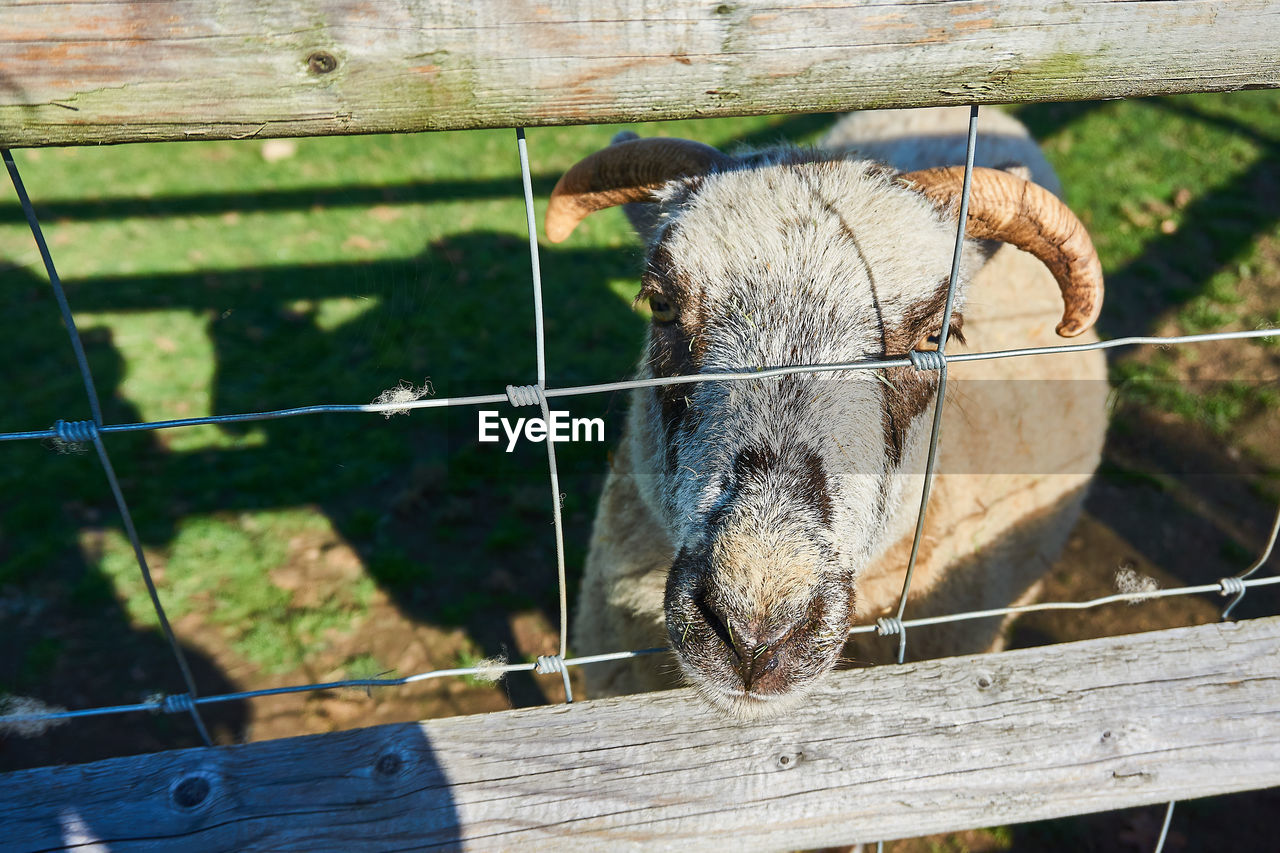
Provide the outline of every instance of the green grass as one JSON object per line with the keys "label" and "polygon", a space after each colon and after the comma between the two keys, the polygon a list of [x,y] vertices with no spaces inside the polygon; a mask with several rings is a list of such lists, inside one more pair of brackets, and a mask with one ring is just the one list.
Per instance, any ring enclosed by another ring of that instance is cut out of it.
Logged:
{"label": "green grass", "polygon": [[[399,383],[433,382],[438,394],[487,393],[535,375],[529,265],[513,133],[481,132],[298,140],[292,156],[268,161],[261,141],[148,145],[15,152],[70,296],[109,423],[167,419],[331,402],[366,402]],[[268,672],[291,672],[362,619],[375,585],[418,619],[462,627],[491,644],[486,625],[513,608],[555,609],[554,565],[542,449],[487,453],[474,446],[473,412],[418,412],[408,417],[334,416],[112,436],[107,442],[174,623],[196,613],[238,656]],[[0,682],[32,685],[54,672],[64,640],[86,633],[155,638],[158,624],[94,455],[46,442],[0,444],[0,490],[14,496],[0,511],[0,594],[36,601],[46,617],[39,628],[5,622],[0,640],[27,653],[0,666]],[[570,244],[544,251],[550,381],[564,383],[623,378],[633,367],[642,321],[628,305],[636,287],[636,247],[618,214],[587,221]],[[31,239],[11,191],[0,194],[0,269],[6,333],[0,430],[32,429],[89,415],[73,358]],[[300,536],[331,540],[358,553],[365,572],[359,582],[319,602],[271,582]],[[530,131],[537,190],[543,199],[563,168],[608,141],[614,128]],[[607,448],[590,445],[561,453],[571,537],[585,538]],[[671,125],[659,128],[724,143],[815,135],[827,121],[804,117]],[[621,399],[572,405],[575,414],[606,415],[616,434]],[[154,659],[109,664],[168,672],[167,650],[148,641]],[[514,581],[484,583],[495,570]]]}
{"label": "green grass", "polygon": [[[1280,200],[1274,190],[1280,175],[1280,97],[1272,90],[1228,95],[1203,95],[1098,104],[1047,104],[1024,107],[1019,113],[1043,140],[1046,153],[1061,175],[1068,201],[1087,224],[1097,246],[1107,278],[1107,302],[1099,326],[1105,336],[1162,333],[1194,334],[1280,324],[1274,302],[1280,294]],[[1169,354],[1135,350],[1113,355],[1113,381],[1122,386],[1125,400],[1169,412],[1225,436],[1247,418],[1276,406],[1274,385],[1261,385],[1253,374],[1222,377],[1222,381],[1180,384],[1185,367],[1211,355],[1212,350],[1185,346]],[[1274,337],[1237,345],[1266,349],[1280,345]]]}
{"label": "green grass", "polygon": [[1123,403],[1154,407],[1200,425],[1219,436],[1225,436],[1246,415],[1275,410],[1280,402],[1280,393],[1271,385],[1242,379],[1192,383],[1186,383],[1175,378],[1170,356],[1157,356],[1149,360],[1118,361],[1113,370],[1113,379],[1116,383],[1116,395]]}
{"label": "green grass", "polygon": [[350,658],[343,664],[343,677],[347,679],[368,679],[393,677],[393,670],[385,666],[372,654],[364,653]]}
{"label": "green grass", "polygon": [[[287,564],[289,538],[328,526],[324,518],[297,511],[262,512],[233,519],[198,516],[181,521],[162,561],[151,560],[164,585],[163,601],[173,621],[191,613],[202,613],[223,631],[233,650],[270,673],[296,670],[324,646],[328,633],[349,627],[351,619],[368,605],[374,583],[366,575],[317,603],[306,605],[295,602],[296,594],[273,583],[272,572]],[[107,533],[97,566],[111,585],[133,627],[158,628],[157,618],[127,539],[117,531]]]}
{"label": "green grass", "polygon": [[[334,402],[366,402],[398,383],[432,382],[439,396],[488,393],[535,377],[529,265],[513,133],[483,132],[297,140],[293,156],[268,161],[262,141],[164,144],[15,152],[71,297],[109,422],[187,417]],[[174,622],[197,614],[239,657],[267,672],[292,673],[364,618],[375,586],[413,619],[465,630],[477,660],[511,639],[492,627],[514,608],[539,607],[555,622],[555,575],[544,450],[526,446],[511,454],[475,444],[474,411],[440,410],[395,417],[335,415],[113,436],[107,441]],[[1277,320],[1276,309],[1252,306],[1244,290],[1274,271],[1258,240],[1276,240],[1276,199],[1264,190],[1276,172],[1280,94],[1251,92],[1133,102],[1035,105],[1018,111],[1039,135],[1099,246],[1110,283],[1104,333],[1145,332],[1170,316],[1187,332]],[[29,649],[17,662],[0,663],[0,682],[31,684],[68,667],[74,640],[88,631],[147,643],[146,668],[169,667],[149,601],[93,453],[61,453],[38,442],[6,442],[0,448],[0,596],[39,603],[44,620],[0,622],[0,644]],[[590,217],[567,244],[543,249],[549,382],[565,384],[622,379],[633,368],[644,319],[629,306],[638,284],[639,251],[619,212]],[[0,266],[6,371],[0,371],[0,430],[34,429],[89,413],[52,296],[11,191],[0,192]],[[571,578],[579,571],[608,446],[564,444],[560,457]],[[638,132],[688,136],[722,146],[814,139],[831,121],[820,116],[637,125]],[[1140,401],[1225,431],[1248,411],[1277,404],[1256,389],[1177,390],[1157,380]],[[320,599],[272,581],[299,556],[289,543],[302,539],[337,543],[358,555],[364,574]],[[530,130],[535,192],[544,199],[561,171],[610,140],[613,126]],[[617,395],[575,399],[573,415],[605,418],[611,439],[619,430],[625,398]],[[1130,386],[1170,377],[1174,365],[1119,363],[1116,376]],[[84,665],[130,668],[103,646]]]}

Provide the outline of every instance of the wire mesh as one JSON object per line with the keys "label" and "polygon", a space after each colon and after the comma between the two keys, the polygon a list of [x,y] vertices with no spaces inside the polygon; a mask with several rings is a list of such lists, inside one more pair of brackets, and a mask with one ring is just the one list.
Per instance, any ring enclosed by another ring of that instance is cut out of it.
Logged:
{"label": "wire mesh", "polygon": [[[549,399],[688,383],[754,381],[793,375],[908,367],[939,372],[925,473],[911,550],[895,615],[852,628],[850,634],[898,635],[897,661],[905,659],[907,629],[968,620],[1055,610],[1077,610],[1171,596],[1214,594],[1233,597],[1221,615],[1227,619],[1248,589],[1280,583],[1280,576],[1253,577],[1270,557],[1280,531],[1280,510],[1276,515],[1266,547],[1248,568],[1217,583],[1114,594],[1085,601],[1049,602],[912,619],[904,616],[926,520],[940,437],[948,364],[1002,358],[1022,358],[1141,345],[1167,345],[1280,336],[1280,328],[1174,336],[1135,336],[1095,342],[996,351],[949,354],[946,349],[960,267],[977,134],[978,107],[970,111],[964,178],[946,305],[937,352],[913,352],[906,358],[868,359],[854,362],[773,367],[549,388],[546,381],[546,345],[543,319],[541,270],[527,142],[523,130],[516,131],[529,240],[537,364],[536,385],[510,385],[501,393],[383,403],[315,405],[274,410],[122,424],[106,424],[71,310],[38,221],[9,150],[2,151],[5,164],[45,266],[74,351],[92,416],[90,421],[59,421],[49,428],[0,433],[0,441],[57,439],[72,443],[92,443],[102,465],[158,619],[180,669],[185,691],[155,696],[141,703],[51,712],[4,714],[0,722],[22,724],[140,712],[189,713],[205,744],[212,743],[199,709],[204,706],[283,694],[340,689],[402,686],[450,676],[506,674],[516,672],[561,673],[568,702],[573,702],[567,668],[664,653],[664,647],[576,657],[568,657],[568,608],[561,498],[554,443],[546,440],[554,526],[559,606],[558,654],[541,657],[537,662],[440,669],[394,678],[356,678],[201,696],[167,617],[103,440],[109,434],[278,419],[324,414],[404,412],[408,410],[492,404],[537,405],[549,420]],[[1163,845],[1174,807],[1169,803],[1160,840]]]}

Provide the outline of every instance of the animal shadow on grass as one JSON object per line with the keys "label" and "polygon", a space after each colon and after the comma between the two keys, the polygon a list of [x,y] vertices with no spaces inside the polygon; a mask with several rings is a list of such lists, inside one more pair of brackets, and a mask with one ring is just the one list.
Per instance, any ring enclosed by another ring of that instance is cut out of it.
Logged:
{"label": "animal shadow on grass", "polygon": [[[73,709],[136,703],[153,694],[186,692],[175,656],[158,628],[141,627],[118,605],[111,580],[93,557],[105,529],[120,527],[119,516],[96,452],[44,440],[0,443],[0,649],[0,693]],[[0,416],[0,431],[24,430],[88,416],[88,403],[48,282],[10,271],[5,280],[7,363],[13,366],[0,374],[0,393],[8,403]],[[63,762],[85,762],[127,753],[201,744],[196,729],[186,715],[131,714],[73,720],[51,727],[39,738],[0,735],[0,771]],[[81,336],[108,422],[135,422],[139,414],[118,394],[124,363],[105,329],[91,329]],[[135,434],[106,441],[126,498],[143,494],[148,483],[134,461],[162,452],[153,435]],[[236,689],[212,659],[178,637],[197,684],[204,693],[227,692]],[[244,727],[244,708],[229,703],[202,711],[213,736],[229,740]]]}
{"label": "animal shadow on grass", "polygon": [[[510,619],[515,610],[536,610],[553,630],[560,620],[546,446],[524,442],[515,448],[477,442],[476,408],[426,410],[387,419],[375,414],[331,414],[221,426],[230,446],[170,449],[165,433],[116,434],[106,438],[146,549],[170,548],[188,518],[211,517],[236,525],[256,512],[295,507],[317,507],[399,611],[415,622],[463,630],[479,652],[513,657],[555,652],[554,646],[521,650]],[[403,381],[448,396],[491,393],[536,380],[531,287],[527,275],[528,243],[500,233],[475,232],[434,244],[417,258],[366,263],[274,267],[67,282],[70,301],[76,312],[187,310],[205,318],[214,353],[212,412],[237,413],[322,403],[363,403]],[[24,603],[42,589],[41,615],[0,627],[36,662],[11,664],[3,676],[15,692],[74,708],[138,700],[123,686],[141,678],[147,689],[180,692],[177,675],[162,683],[163,642],[155,631],[132,629],[109,580],[83,558],[99,528],[116,526],[114,511],[95,462],[16,442],[0,448],[15,458],[12,484],[33,484],[6,506],[7,551],[21,563],[64,565],[57,577],[17,578],[13,600]],[[642,323],[608,287],[608,280],[631,277],[636,262],[626,251],[550,250],[543,254],[548,380],[554,386],[627,377]],[[621,426],[622,397],[614,393],[556,402],[577,417],[603,417],[605,442],[556,445],[572,596],[610,446]],[[58,739],[11,742],[7,767],[52,763],[196,744],[188,725],[175,718],[135,716],[58,728]],[[37,398],[38,406],[14,408],[8,428],[23,430],[75,415],[74,366],[66,357],[39,388],[13,375],[13,399]],[[90,352],[110,424],[143,420],[118,394],[123,361],[101,334],[92,331]],[[22,333],[27,358],[46,364],[67,346],[50,299],[49,320]],[[238,690],[213,662],[190,651],[202,694]],[[539,681],[519,673],[505,680],[509,700],[517,706],[547,702]],[[219,705],[219,738],[226,742],[242,737],[246,709]],[[367,301],[368,308],[335,325],[325,320],[323,302],[337,298]],[[501,404],[485,406],[512,418],[537,412]],[[102,682],[97,692],[77,692],[76,684]],[[33,293],[48,283],[32,280],[17,289]],[[147,649],[133,649],[118,638],[132,636]],[[55,615],[58,633],[44,637]],[[169,595],[161,569],[160,595]]]}

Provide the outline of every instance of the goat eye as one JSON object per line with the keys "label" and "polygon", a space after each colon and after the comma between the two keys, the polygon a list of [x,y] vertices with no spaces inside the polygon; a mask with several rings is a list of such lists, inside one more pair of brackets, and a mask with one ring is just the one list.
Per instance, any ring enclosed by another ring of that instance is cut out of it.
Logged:
{"label": "goat eye", "polygon": [[937,351],[940,341],[940,332],[936,332],[927,336],[917,343],[915,349],[922,351]]}
{"label": "goat eye", "polygon": [[657,322],[662,323],[668,323],[674,321],[677,315],[677,311],[670,303],[663,299],[658,297],[651,297],[649,303],[653,319]]}

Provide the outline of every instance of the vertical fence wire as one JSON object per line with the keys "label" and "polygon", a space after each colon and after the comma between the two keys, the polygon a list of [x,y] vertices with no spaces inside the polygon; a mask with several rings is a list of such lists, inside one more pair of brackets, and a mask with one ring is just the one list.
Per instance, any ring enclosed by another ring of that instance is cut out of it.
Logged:
{"label": "vertical fence wire", "polygon": [[957,230],[947,295],[938,344],[936,358],[931,360],[912,358],[918,368],[925,369],[924,365],[933,364],[939,372],[939,382],[933,410],[933,418],[921,497],[910,555],[895,616],[890,623],[898,635],[897,663],[904,663],[906,644],[906,632],[902,622],[916,565],[926,517],[934,474],[941,429],[947,383],[946,347],[959,279],[975,152],[979,106],[975,104],[970,109],[962,190],[958,214]]}
{"label": "vertical fence wire", "polygon": [[[524,128],[516,128],[516,135],[522,180],[530,250],[537,357],[537,372],[536,401],[540,406],[545,425],[550,425],[551,417],[546,396],[545,334],[539,249],[532,183]],[[567,655],[568,611],[561,496],[554,442],[548,434],[546,445],[551,492],[556,553],[559,603],[559,655],[540,658],[538,672],[559,672],[562,677],[567,703],[573,702],[569,676],[563,662]]]}
{"label": "vertical fence wire", "polygon": [[1176,801],[1170,801],[1167,805],[1160,833],[1152,853],[1162,853],[1164,846],[1166,842],[1171,822],[1175,809]]}
{"label": "vertical fence wire", "polygon": [[[186,657],[168,619],[157,590],[127,503],[99,431],[103,423],[100,400],[70,306],[37,217],[10,151],[6,149],[0,149],[7,170],[43,262],[77,361],[92,416],[92,425],[57,423],[61,437],[92,441],[114,498],[159,623],[178,664],[190,699],[198,696],[195,680]],[[183,709],[188,710],[204,743],[212,747],[212,740],[199,710],[192,701],[183,703]]]}
{"label": "vertical fence wire", "polygon": [[1275,547],[1280,530],[1280,512],[1278,512],[1274,520],[1264,551],[1252,565],[1231,579],[1235,582],[1229,585],[1224,581],[1224,594],[1234,593],[1234,597],[1224,609],[1221,615],[1222,620],[1228,620],[1232,611],[1243,598],[1247,591],[1247,587],[1242,583],[1257,572],[1269,559]]}

